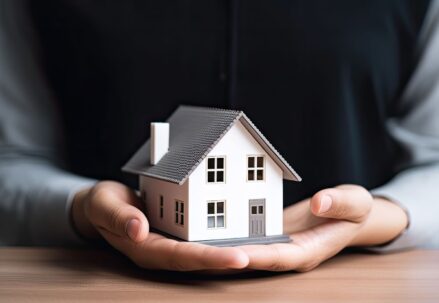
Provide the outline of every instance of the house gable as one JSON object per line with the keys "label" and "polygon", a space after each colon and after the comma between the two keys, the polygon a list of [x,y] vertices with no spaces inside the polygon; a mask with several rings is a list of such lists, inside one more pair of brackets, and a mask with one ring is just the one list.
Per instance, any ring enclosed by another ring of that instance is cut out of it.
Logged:
{"label": "house gable", "polygon": [[239,121],[259,143],[270,156],[282,169],[284,178],[290,180],[301,181],[300,177],[263,135],[243,112],[239,111],[184,106],[180,106],[172,115],[168,120],[170,124],[170,137],[169,152],[155,165],[150,165],[150,141],[148,140],[123,167],[123,171],[156,178],[180,184],[183,184],[191,174],[234,124]]}
{"label": "house gable", "polygon": [[[283,171],[241,122],[237,121],[214,147],[209,152],[188,178],[189,188],[188,194],[191,206],[189,210],[189,241],[195,241],[205,239],[215,239],[249,237],[249,230],[248,212],[250,199],[266,199],[266,235],[277,235],[282,234],[282,213],[283,201],[282,197]],[[220,183],[207,183],[208,159],[211,157],[225,157],[225,181]],[[208,202],[216,202],[223,201],[225,205],[225,228],[208,228]],[[247,181],[247,156],[263,156],[265,161],[265,178],[261,181]]]}

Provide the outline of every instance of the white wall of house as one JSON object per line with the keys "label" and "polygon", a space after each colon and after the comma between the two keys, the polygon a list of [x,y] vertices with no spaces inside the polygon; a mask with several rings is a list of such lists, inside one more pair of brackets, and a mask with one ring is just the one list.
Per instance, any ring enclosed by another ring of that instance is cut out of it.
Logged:
{"label": "white wall of house", "polygon": [[[206,175],[207,167],[207,156],[201,163],[190,176],[188,182],[188,196],[191,204],[188,215],[189,223],[188,240],[193,241],[215,239],[249,237],[249,199],[266,199],[266,217],[265,221],[266,229],[266,236],[283,234],[282,220],[283,204],[283,179],[282,171],[249,133],[238,120],[210,152],[208,156],[226,156],[225,183],[208,183]],[[209,229],[207,225],[207,203],[212,200],[226,200],[226,207],[225,227]],[[265,155],[265,181],[247,181],[247,155]]]}
{"label": "white wall of house", "polygon": [[[189,205],[188,194],[188,182],[186,182],[182,185],[180,185],[145,176],[140,176],[139,181],[141,193],[144,191],[146,192],[146,215],[151,226],[165,232],[183,239],[188,240],[188,225],[189,221],[188,214]],[[184,201],[184,225],[181,225],[175,222],[175,200]],[[160,218],[160,196],[163,195],[163,218]]]}

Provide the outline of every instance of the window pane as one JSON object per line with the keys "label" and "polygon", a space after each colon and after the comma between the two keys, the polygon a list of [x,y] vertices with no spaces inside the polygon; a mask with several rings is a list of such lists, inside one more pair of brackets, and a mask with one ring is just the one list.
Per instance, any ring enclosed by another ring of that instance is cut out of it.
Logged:
{"label": "window pane", "polygon": [[222,158],[217,158],[217,164],[216,168],[219,169],[223,169],[224,167],[224,158],[220,157]]}
{"label": "window pane", "polygon": [[253,168],[255,164],[254,161],[254,157],[248,157],[248,166],[249,168]]}
{"label": "window pane", "polygon": [[257,207],[256,206],[252,206],[251,214],[252,213],[253,214],[257,214]]}
{"label": "window pane", "polygon": [[208,214],[214,214],[215,212],[214,208],[215,204],[216,203],[210,202],[209,202],[207,206],[208,208]]}
{"label": "window pane", "polygon": [[214,228],[215,226],[215,217],[212,216],[207,218],[208,220],[208,228]]}
{"label": "window pane", "polygon": [[180,216],[180,224],[183,225],[184,225],[184,216],[182,213]]}
{"label": "window pane", "polygon": [[180,212],[183,213],[184,213],[184,203],[180,202]]}
{"label": "window pane", "polygon": [[264,158],[262,157],[257,157],[257,167],[261,168],[262,167],[263,167],[264,162]]}
{"label": "window pane", "polygon": [[254,172],[254,170],[248,170],[248,180],[250,180],[250,181],[255,179]]}
{"label": "window pane", "polygon": [[257,171],[257,180],[263,180],[263,170],[259,169]]}
{"label": "window pane", "polygon": [[215,167],[215,158],[208,158],[208,169],[214,169]]}
{"label": "window pane", "polygon": [[259,214],[263,214],[264,213],[263,210],[263,206],[259,206]]}
{"label": "window pane", "polygon": [[163,208],[160,208],[160,218],[163,218]]}
{"label": "window pane", "polygon": [[220,214],[224,213],[224,202],[217,202],[217,212],[215,213]]}
{"label": "window pane", "polygon": [[217,227],[223,227],[225,226],[224,221],[224,216],[222,215],[218,216],[217,217]]}
{"label": "window pane", "polygon": [[175,223],[178,223],[178,213],[175,213]]}
{"label": "window pane", "polygon": [[160,205],[163,206],[163,200],[164,202],[163,197],[163,196],[160,196]]}
{"label": "window pane", "polygon": [[218,171],[216,172],[217,174],[217,180],[215,181],[220,182],[224,182],[224,172],[222,171]]}
{"label": "window pane", "polygon": [[208,182],[215,182],[215,177],[214,179],[215,173],[214,171],[208,171]]}
{"label": "window pane", "polygon": [[178,212],[178,203],[176,200],[175,205],[175,211]]}

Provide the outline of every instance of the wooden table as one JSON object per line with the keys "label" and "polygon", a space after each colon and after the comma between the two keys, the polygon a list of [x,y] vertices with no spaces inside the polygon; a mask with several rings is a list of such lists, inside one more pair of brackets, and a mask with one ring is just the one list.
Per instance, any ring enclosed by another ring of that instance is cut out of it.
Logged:
{"label": "wooden table", "polygon": [[329,261],[312,271],[304,274],[294,273],[273,273],[255,272],[229,276],[211,276],[196,274],[165,272],[153,272],[137,268],[119,254],[103,250],[78,250],[35,248],[0,248],[0,302],[26,302],[75,301],[84,300],[94,302],[128,301],[155,302],[231,302],[236,301],[255,302],[259,301],[272,302],[395,302],[439,302],[439,251],[415,251],[385,255],[363,254],[344,254]]}

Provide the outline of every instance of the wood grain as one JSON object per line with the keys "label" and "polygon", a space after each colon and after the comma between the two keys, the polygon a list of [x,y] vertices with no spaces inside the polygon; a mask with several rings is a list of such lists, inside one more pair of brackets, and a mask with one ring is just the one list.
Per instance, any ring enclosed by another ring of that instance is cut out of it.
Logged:
{"label": "wood grain", "polygon": [[386,255],[362,254],[344,254],[329,261],[312,271],[304,274],[290,273],[278,274],[274,273],[254,272],[235,275],[209,275],[167,272],[154,272],[137,268],[123,257],[113,252],[102,250],[79,250],[36,248],[0,248],[0,302],[56,302],[97,301],[114,302],[118,301],[162,302],[320,302],[439,302],[439,251],[420,250]]}

